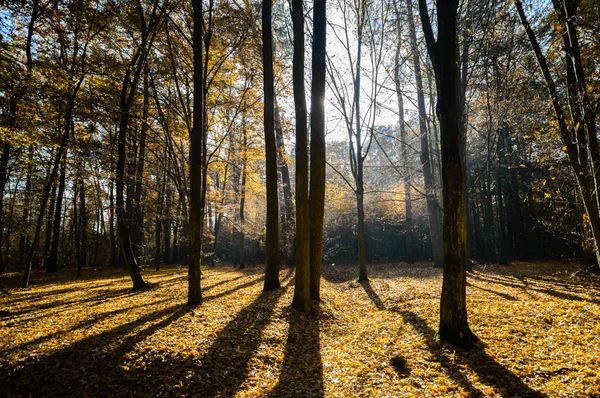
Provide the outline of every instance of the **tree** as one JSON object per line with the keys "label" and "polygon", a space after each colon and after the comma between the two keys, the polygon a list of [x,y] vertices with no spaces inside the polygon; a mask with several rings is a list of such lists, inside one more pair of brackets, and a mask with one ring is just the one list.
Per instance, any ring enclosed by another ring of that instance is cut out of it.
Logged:
{"label": "tree", "polygon": [[441,138],[442,175],[444,211],[443,216],[443,238],[444,260],[443,280],[440,307],[440,325],[438,334],[441,340],[469,348],[477,338],[468,325],[466,301],[466,235],[467,235],[464,174],[462,170],[465,166],[461,155],[460,122],[461,118],[457,95],[458,91],[457,80],[457,18],[458,0],[440,0],[436,3],[437,15],[437,40],[435,39],[429,16],[426,0],[419,0],[419,10],[428,51],[434,70],[438,95],[436,111],[440,122]]}
{"label": "tree", "polygon": [[269,291],[280,287],[279,276],[279,230],[277,168],[277,150],[274,127],[274,83],[273,60],[273,46],[271,20],[272,16],[272,0],[263,0],[262,7],[262,34],[264,85],[264,123],[266,166],[266,197],[267,201],[266,234],[266,267],[264,285],[264,291]]}
{"label": "tree", "polygon": [[435,197],[434,186],[433,164],[429,149],[430,147],[428,136],[427,115],[422,78],[420,56],[417,44],[417,40],[412,5],[412,0],[406,0],[407,8],[407,15],[409,30],[409,36],[413,60],[413,64],[417,93],[421,150],[420,157],[425,185],[425,192],[427,204],[429,223],[430,236],[434,261],[434,266],[440,268],[443,264],[443,256],[442,237],[440,236],[439,217],[439,212],[440,206]]}
{"label": "tree", "polygon": [[310,152],[310,195],[309,199],[310,217],[310,290],[312,299],[320,300],[320,288],[321,268],[323,257],[323,236],[326,170],[325,115],[326,62],[326,0],[315,0],[313,8],[313,32],[312,55],[311,115],[310,119],[311,129]]}
{"label": "tree", "polygon": [[402,17],[398,5],[399,1],[394,1],[396,17],[396,46],[394,60],[394,79],[398,108],[400,138],[400,153],[402,164],[405,212],[406,216],[406,235],[405,242],[406,262],[410,264],[414,263],[413,246],[413,229],[412,222],[413,216],[412,211],[411,188],[411,175],[408,158],[408,149],[406,128],[407,128],[404,115],[404,103],[400,73],[401,64],[402,22]]}
{"label": "tree", "polygon": [[579,0],[553,0],[554,9],[560,25],[559,31],[562,37],[566,87],[567,112],[564,108],[563,97],[554,80],[546,58],[524,12],[521,0],[515,0],[515,6],[537,60],[549,93],[559,130],[559,134],[578,184],[579,192],[589,221],[589,225],[593,238],[596,263],[600,265],[600,206],[598,199],[597,187],[600,182],[600,153],[597,134],[597,116],[600,109],[600,100],[594,97],[591,87],[587,82],[579,36],[578,15]]}
{"label": "tree", "polygon": [[296,115],[296,252],[296,267],[295,286],[292,307],[301,312],[311,312],[310,289],[310,231],[309,198],[309,170],[308,147],[307,113],[304,78],[305,69],[304,44],[304,12],[302,0],[292,0],[293,40],[294,45],[293,56],[293,75],[294,103]]}
{"label": "tree", "polygon": [[204,107],[203,58],[202,54],[203,48],[203,34],[202,29],[203,23],[202,0],[193,0],[193,42],[194,72],[193,76],[194,96],[194,105],[193,109],[194,115],[193,128],[190,135],[190,209],[189,232],[189,264],[188,287],[188,305],[192,306],[202,304],[201,277],[201,271],[202,239],[204,219],[204,205],[202,189],[203,169],[203,156],[205,152]]}

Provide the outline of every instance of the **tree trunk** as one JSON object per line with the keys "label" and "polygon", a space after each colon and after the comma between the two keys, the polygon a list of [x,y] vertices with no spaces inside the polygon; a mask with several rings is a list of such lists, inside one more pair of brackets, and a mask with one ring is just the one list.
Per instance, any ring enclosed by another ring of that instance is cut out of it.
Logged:
{"label": "tree trunk", "polygon": [[118,143],[118,157],[116,171],[116,209],[119,244],[126,266],[130,274],[133,285],[133,290],[139,290],[148,286],[142,275],[142,271],[137,258],[133,249],[128,223],[128,218],[126,213],[124,196],[125,184],[126,148],[127,149],[126,141],[130,115],[130,109],[128,104],[122,102],[121,111],[121,119],[119,128]]}
{"label": "tree trunk", "polygon": [[499,140],[498,157],[496,172],[496,196],[498,220],[498,241],[499,265],[508,265],[508,253],[506,237],[505,215],[505,211],[503,193],[503,171],[505,151],[501,140]]}
{"label": "tree trunk", "polygon": [[[245,118],[244,116],[242,131],[243,140],[242,143],[242,154],[241,181],[239,189],[240,193],[239,218],[240,223],[239,234],[239,263],[240,269],[245,269],[245,208],[246,186],[247,158],[247,134],[246,129]],[[275,222],[277,222],[277,218],[275,218]],[[277,274],[277,280],[278,278],[278,272]],[[265,283],[266,285],[266,278]]]}
{"label": "tree trunk", "polygon": [[311,124],[310,157],[310,195],[309,199],[310,217],[310,287],[311,299],[320,300],[320,290],[321,272],[323,257],[323,234],[326,172],[325,111],[326,67],[326,0],[315,0],[313,7],[312,75],[311,96],[311,111],[310,120]]}
{"label": "tree trunk", "polygon": [[33,240],[28,253],[22,284],[23,289],[29,287],[29,278],[39,242],[41,230],[44,219],[49,197],[57,175],[60,162],[63,156],[69,135],[69,124],[70,117],[67,117],[61,139],[56,156],[51,167],[49,176],[42,193],[40,207]]}
{"label": "tree trunk", "polygon": [[202,11],[202,0],[193,0],[193,39],[194,71],[193,77],[194,91],[193,109],[194,115],[193,127],[190,135],[190,208],[189,235],[188,305],[192,306],[202,304],[201,279],[201,271],[200,267],[202,254],[202,240],[204,216],[204,204],[202,198],[202,178],[205,171],[203,167],[204,161],[203,157],[205,140],[204,133],[204,108],[203,101],[204,97],[202,51],[203,38],[202,31],[203,16]]}
{"label": "tree trunk", "polygon": [[[262,9],[262,38],[264,82],[264,122],[266,169],[266,235],[265,239],[266,253],[266,266],[264,284],[264,291],[269,291],[280,287],[279,276],[279,232],[277,158],[277,151],[274,127],[274,84],[273,61],[273,46],[271,21],[272,15],[272,0],[263,0]],[[243,178],[245,181],[245,159],[244,162],[244,173]]]}
{"label": "tree trunk", "polygon": [[[4,261],[2,248],[4,233],[4,193],[8,179],[8,165],[10,157],[11,147],[9,140],[5,138],[2,148],[2,154],[0,158],[0,274],[6,271],[6,265]],[[14,128],[16,123],[17,101],[16,99],[11,99],[8,115],[8,129]]]}
{"label": "tree trunk", "polygon": [[144,171],[146,140],[148,125],[149,92],[148,73],[147,67],[144,71],[142,116],[139,142],[138,147],[138,153],[135,172],[135,181],[132,208],[133,217],[132,230],[132,244],[136,257],[140,257],[142,253],[143,233],[143,226],[144,216],[142,206],[142,197],[143,185],[142,183]]}
{"label": "tree trunk", "polygon": [[434,262],[436,268],[442,267],[443,263],[443,255],[442,238],[439,224],[438,211],[439,205],[436,200],[435,195],[435,185],[429,148],[427,121],[427,112],[425,104],[420,58],[417,42],[412,5],[412,0],[406,0],[409,25],[411,49],[413,57],[413,63],[417,92],[419,119],[421,152],[420,157],[423,173],[428,214],[430,235]]}
{"label": "tree trunk", "polygon": [[62,210],[62,205],[66,180],[65,160],[62,160],[58,188],[55,205],[54,221],[51,247],[46,268],[46,272],[51,273],[58,271],[58,251]]}
{"label": "tree trunk", "polygon": [[293,202],[292,198],[290,174],[286,159],[287,155],[285,149],[281,120],[276,93],[274,99],[275,108],[274,109],[274,123],[278,156],[279,170],[281,177],[281,186],[283,195],[283,199],[281,205],[281,217],[283,244],[284,261],[289,264],[292,263],[292,245],[294,241],[293,225]]}
{"label": "tree trunk", "polygon": [[399,128],[400,134],[400,152],[404,182],[405,226],[406,230],[405,237],[405,248],[406,262],[410,264],[414,264],[413,244],[412,217],[411,184],[411,172],[408,163],[408,152],[406,126],[404,118],[404,105],[400,75],[400,60],[402,25],[402,18],[396,1],[394,3],[396,14],[396,43],[394,73],[394,80],[398,105]]}
{"label": "tree trunk", "polygon": [[307,113],[304,78],[305,63],[304,32],[304,13],[302,0],[292,0],[293,40],[293,80],[294,102],[296,117],[296,254],[296,270],[294,296],[292,304],[293,308],[301,312],[310,312],[312,308],[310,298],[310,241],[309,206],[309,175]]}
{"label": "tree trunk", "polygon": [[442,290],[440,306],[440,322],[439,335],[441,340],[469,348],[476,339],[468,325],[466,302],[466,242],[467,236],[464,175],[462,170],[465,166],[461,155],[460,114],[457,98],[457,39],[456,24],[458,0],[437,0],[437,27],[438,39],[435,41],[429,17],[426,0],[419,0],[420,15],[429,53],[435,72],[438,95],[437,112],[440,121],[443,194],[444,211],[443,216],[443,238],[444,264]]}
{"label": "tree trunk", "polygon": [[46,272],[50,272],[47,268],[50,254],[52,239],[53,225],[56,199],[57,189],[56,183],[52,189],[50,199],[47,220],[46,224],[45,239],[43,253],[43,257],[44,267],[46,268]]}
{"label": "tree trunk", "polygon": [[[172,221],[171,216],[171,200],[172,192],[171,188],[167,185],[166,191],[165,206],[163,226],[164,232],[164,251],[163,255],[165,264],[171,264],[174,260],[172,259],[171,244],[171,225]],[[176,243],[173,245],[176,246]]]}
{"label": "tree trunk", "polygon": [[82,268],[87,267],[87,237],[87,214],[85,194],[85,180],[82,176],[79,180],[79,227],[80,247],[80,251],[78,261],[77,277],[81,277]]}
{"label": "tree trunk", "polygon": [[366,252],[364,212],[364,188],[362,180],[362,165],[359,167],[360,177],[360,182],[358,185],[357,183],[358,191],[356,195],[358,223],[358,245],[359,267],[359,275],[358,282],[368,281],[366,261]]}

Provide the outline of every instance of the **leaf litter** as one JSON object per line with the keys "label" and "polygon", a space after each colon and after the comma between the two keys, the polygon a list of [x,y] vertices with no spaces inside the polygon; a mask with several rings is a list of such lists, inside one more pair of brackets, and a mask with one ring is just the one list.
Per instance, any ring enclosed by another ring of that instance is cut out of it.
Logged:
{"label": "leaf litter", "polygon": [[508,267],[493,266],[479,267],[469,274],[467,288],[470,326],[482,342],[468,352],[440,342],[436,337],[442,274],[429,264],[371,264],[369,282],[357,283],[355,266],[325,266],[323,271],[322,300],[311,315],[300,314],[290,308],[293,291],[293,270],[281,270],[282,289],[262,294],[262,267],[256,266],[241,270],[223,266],[203,268],[203,306],[186,308],[186,269],[172,266],[158,272],[147,271],[144,276],[159,287],[145,292],[131,293],[129,279],[117,270],[104,269],[78,280],[66,272],[53,275],[34,273],[31,289],[17,289],[19,276],[11,273],[0,280],[0,396],[175,396],[222,397],[439,397],[600,396],[600,282],[597,276],[576,274],[577,264],[565,263],[516,263]]}

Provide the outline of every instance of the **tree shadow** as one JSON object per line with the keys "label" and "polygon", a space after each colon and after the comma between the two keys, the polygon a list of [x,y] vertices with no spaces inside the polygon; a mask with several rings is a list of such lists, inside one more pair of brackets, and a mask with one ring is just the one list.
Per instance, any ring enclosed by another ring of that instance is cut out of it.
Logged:
{"label": "tree shadow", "polygon": [[[229,295],[237,291],[257,284],[263,280],[263,279],[264,278],[260,277],[250,281],[234,287],[228,290],[209,296],[204,297],[204,301],[208,301],[216,299],[225,296]],[[203,291],[210,290],[208,289],[203,289]]]}
{"label": "tree shadow", "polygon": [[380,297],[373,289],[370,283],[370,281],[365,281],[359,282],[365,291],[370,300],[374,303],[378,310],[382,311],[386,309],[386,308],[383,302]]}
{"label": "tree shadow", "polygon": [[316,314],[307,315],[288,308],[287,320],[289,325],[288,334],[281,371],[277,385],[266,396],[271,397],[324,397],[323,374],[323,368],[320,350],[320,309],[317,302],[315,306]]}
{"label": "tree shadow", "polygon": [[[157,331],[166,327],[188,313],[189,309],[178,304],[142,316],[137,319],[101,333],[84,338],[50,355],[39,358],[29,358],[25,364],[12,373],[0,374],[0,395],[5,392],[7,396],[71,396],[75,395],[114,396],[132,395],[145,390],[144,379],[130,378],[127,372],[121,366],[127,353],[135,350],[136,345]],[[135,328],[142,328],[135,333],[130,334]]]}
{"label": "tree shadow", "polygon": [[595,304],[599,304],[600,300],[594,299],[589,299],[569,293],[533,284],[524,279],[519,279],[522,284],[520,284],[506,280],[501,280],[496,277],[492,277],[488,275],[479,273],[474,275],[470,275],[471,278],[487,283],[498,284],[508,287],[518,288],[523,290],[526,293],[530,295],[529,291],[546,294],[563,300],[580,301]]}
{"label": "tree shadow", "polygon": [[[467,365],[469,369],[474,371],[482,382],[493,387],[502,392],[503,396],[516,397],[545,397],[546,395],[534,390],[508,369],[496,361],[486,353],[481,343],[478,343],[470,351],[457,350],[456,353],[459,361]],[[435,331],[415,312],[402,308],[396,308],[391,310],[398,313],[403,317],[404,322],[411,325],[425,340],[427,346],[431,353],[439,357],[442,366],[448,375],[460,386],[468,390],[469,395],[475,397],[481,397],[485,396],[481,391],[475,388],[462,372],[452,362],[442,350],[442,343],[435,339]]]}
{"label": "tree shadow", "polygon": [[286,287],[261,294],[250,304],[239,312],[234,319],[229,322],[225,328],[218,333],[217,338],[200,359],[201,363],[196,372],[200,377],[191,380],[189,390],[192,396],[213,397],[230,397],[234,396],[246,379],[249,373],[249,362],[259,346],[263,329],[269,324],[276,305],[279,299],[285,292]]}
{"label": "tree shadow", "polygon": [[48,341],[52,339],[58,338],[70,332],[91,327],[95,324],[107,318],[113,317],[119,314],[136,309],[155,305],[165,300],[161,299],[155,301],[114,310],[97,314],[64,330],[50,333],[44,336],[41,336],[27,342],[21,344],[10,349],[5,350],[1,353],[5,355],[18,351],[27,351],[31,348]]}
{"label": "tree shadow", "polygon": [[473,284],[467,281],[466,285],[470,287],[476,288],[476,289],[494,294],[507,300],[514,301],[518,301],[518,299],[513,296],[506,293],[499,292],[491,289],[487,289]]}

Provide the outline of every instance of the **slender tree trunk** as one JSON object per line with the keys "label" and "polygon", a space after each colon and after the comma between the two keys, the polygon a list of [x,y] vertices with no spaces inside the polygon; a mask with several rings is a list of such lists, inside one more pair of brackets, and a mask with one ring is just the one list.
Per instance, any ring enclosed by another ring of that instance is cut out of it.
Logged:
{"label": "slender tree trunk", "polygon": [[115,230],[115,217],[114,194],[114,180],[111,178],[109,181],[109,224],[110,246],[110,267],[117,267],[117,246]]}
{"label": "slender tree trunk", "polygon": [[82,268],[87,267],[87,245],[88,241],[87,228],[87,214],[85,194],[85,180],[82,176],[79,180],[79,222],[80,252],[78,260],[78,264],[77,275],[79,278],[82,274]]}
{"label": "slender tree trunk", "polygon": [[163,224],[162,219],[164,216],[164,206],[166,186],[166,177],[167,173],[165,169],[162,176],[161,182],[156,182],[159,186],[158,191],[159,198],[158,199],[158,209],[155,220],[155,267],[156,271],[160,271],[160,265],[162,260],[161,255],[161,248],[162,240],[161,233],[163,228]]}
{"label": "slender tree trunk", "polygon": [[[172,222],[171,215],[171,200],[172,192],[171,188],[167,185],[166,191],[165,206],[163,226],[164,232],[164,264],[171,264],[174,260],[172,259],[171,246],[171,226]],[[174,247],[176,247],[176,237],[175,239]]]}
{"label": "slender tree trunk", "polygon": [[307,113],[304,78],[305,65],[304,24],[303,0],[292,0],[293,40],[294,47],[293,54],[293,78],[294,102],[296,117],[296,270],[294,296],[292,304],[293,308],[301,312],[310,312],[312,308],[310,298],[310,235],[309,212],[309,175]]}
{"label": "slender tree trunk", "polygon": [[56,183],[52,189],[51,194],[46,225],[45,238],[43,253],[44,259],[43,258],[44,266],[47,272],[49,272],[47,268],[50,255],[51,245],[52,241],[53,225],[56,199],[57,189]]}
{"label": "slender tree trunk", "polygon": [[356,196],[357,204],[358,228],[358,245],[359,267],[359,275],[358,282],[368,281],[366,261],[366,252],[364,212],[364,188],[362,176],[362,160],[359,164],[359,175],[357,187],[357,192]]}
{"label": "slender tree trunk", "polygon": [[[0,157],[0,274],[6,271],[6,266],[3,255],[2,246],[4,234],[4,193],[8,179],[8,165],[10,157],[11,147],[9,139],[5,139],[2,146],[2,154]],[[8,128],[10,129],[14,128],[16,123],[17,101],[16,99],[11,99],[8,116]]]}
{"label": "slender tree trunk", "polygon": [[202,254],[202,240],[204,216],[204,204],[202,198],[202,178],[205,171],[203,167],[204,161],[203,157],[205,140],[204,133],[204,108],[203,101],[204,97],[202,51],[203,38],[202,31],[203,16],[202,11],[202,0],[192,0],[193,10],[194,38],[193,42],[194,68],[193,80],[194,86],[194,97],[193,104],[194,119],[190,139],[190,206],[189,237],[189,264],[188,287],[188,305],[192,306],[202,304],[201,279],[201,271],[200,267]]}
{"label": "slender tree trunk", "polygon": [[292,198],[290,174],[286,159],[287,155],[285,149],[281,119],[276,95],[274,95],[274,125],[278,156],[279,172],[281,176],[281,186],[283,195],[283,199],[281,203],[281,217],[283,244],[284,261],[288,263],[292,263],[292,244],[294,240],[293,225],[293,202]]}
{"label": "slender tree trunk", "polygon": [[[22,218],[21,225],[20,248],[21,255],[25,256],[27,252],[26,249],[30,242],[30,215],[32,192],[33,164],[33,145],[28,145],[28,158],[26,170],[26,179],[24,199]],[[49,174],[51,169],[48,170]]]}
{"label": "slender tree trunk", "polygon": [[[23,289],[29,287],[29,279],[40,238],[41,228],[42,228],[49,197],[57,175],[60,162],[63,156],[69,135],[69,122],[66,122],[56,156],[51,167],[49,176],[41,196],[41,202],[33,240],[28,253],[22,284]],[[69,116],[66,120],[70,120]]]}
{"label": "slender tree trunk", "polygon": [[58,271],[58,250],[60,234],[60,230],[62,210],[62,205],[66,181],[65,161],[63,159],[61,166],[58,189],[55,206],[54,221],[50,253],[46,268],[46,272],[51,273]]}
{"label": "slender tree trunk", "polygon": [[[246,187],[247,159],[247,136],[245,118],[244,116],[243,121],[242,134],[243,138],[242,145],[242,161],[240,191],[240,205],[239,209],[240,231],[239,237],[240,241],[239,248],[239,261],[240,269],[245,269],[245,209]],[[275,218],[275,222],[277,222],[277,218]],[[277,287],[273,287],[274,290]],[[277,278],[278,280],[278,273]]]}
{"label": "slender tree trunk", "polygon": [[146,67],[144,71],[143,92],[142,119],[142,125],[140,131],[140,137],[138,147],[138,153],[135,172],[135,182],[133,191],[132,216],[133,214],[132,233],[131,240],[136,257],[140,257],[142,252],[143,232],[143,225],[144,217],[142,205],[143,178],[144,170],[146,141],[148,126],[149,93],[148,74],[148,70]]}
{"label": "slender tree trunk", "polygon": [[[81,248],[80,229],[81,225],[79,216],[78,203],[78,186],[79,182],[77,178],[76,178],[73,184],[73,193],[72,197],[73,203],[73,216],[72,223],[73,237],[75,249],[75,260],[74,260],[77,264],[77,270],[78,276],[80,273],[79,264],[81,252]],[[71,262],[70,268],[72,268],[72,264]],[[63,233],[64,236],[64,230]]]}
{"label": "slender tree trunk", "polygon": [[438,215],[438,204],[435,197],[435,185],[429,148],[427,121],[427,116],[422,79],[420,56],[418,49],[412,4],[412,0],[406,0],[410,34],[409,34],[413,58],[413,63],[417,92],[419,118],[421,151],[420,158],[422,166],[425,185],[425,190],[429,222],[429,227],[434,261],[436,269],[443,266],[443,247]]}
{"label": "slender tree trunk", "polygon": [[[524,232],[523,218],[521,205],[521,201],[519,195],[519,189],[517,171],[519,169],[513,166],[509,167],[510,187],[510,206],[511,222],[513,230],[513,241],[517,256],[521,261],[525,261],[526,257],[524,248],[527,246],[526,239],[526,235]],[[505,138],[506,142],[506,146],[510,159],[514,159],[515,154],[512,147],[512,142],[508,128],[506,129],[507,134]]]}
{"label": "slender tree trunk", "polygon": [[466,301],[466,244],[467,236],[464,175],[463,170],[464,164],[461,156],[460,129],[460,112],[457,99],[457,36],[456,25],[458,0],[437,0],[437,41],[435,40],[429,17],[426,0],[419,0],[419,10],[428,50],[435,72],[438,95],[437,112],[440,122],[444,213],[443,218],[444,267],[440,311],[440,322],[439,335],[441,340],[469,348],[476,339],[468,324]]}
{"label": "slender tree trunk", "polygon": [[[362,152],[362,136],[360,106],[361,80],[362,42],[364,25],[366,18],[366,4],[359,2],[357,11],[359,16],[358,24],[357,43],[356,71],[354,85],[355,129],[355,135],[356,145],[354,162],[355,166],[353,173],[356,185],[356,191],[357,219],[358,238],[359,282],[368,280],[366,260],[366,251],[364,213],[364,191],[363,168],[364,158]],[[348,143],[352,146],[352,140]]]}
{"label": "slender tree trunk", "polygon": [[408,152],[406,126],[404,118],[404,105],[400,75],[400,54],[402,38],[402,18],[398,6],[398,2],[394,2],[396,14],[396,43],[394,73],[394,78],[398,107],[399,126],[400,136],[400,152],[404,182],[403,189],[404,187],[405,221],[406,230],[405,237],[405,244],[406,262],[410,264],[414,263],[413,245],[412,240],[413,240],[411,188],[411,172],[408,163]]}
{"label": "slender tree trunk", "polygon": [[323,237],[326,167],[325,116],[326,62],[326,0],[315,0],[313,7],[312,73],[311,98],[311,114],[310,118],[311,126],[310,155],[310,195],[309,199],[310,217],[310,285],[311,299],[320,300],[320,290],[321,272],[323,257]]}
{"label": "slender tree trunk", "polygon": [[124,196],[125,184],[125,171],[127,151],[126,141],[130,114],[130,108],[127,103],[122,102],[121,111],[121,119],[119,128],[118,143],[118,158],[116,170],[116,209],[119,244],[126,266],[130,274],[133,285],[133,290],[139,290],[148,286],[142,275],[142,271],[137,258],[133,249],[129,227],[128,218],[126,213]]}
{"label": "slender tree trunk", "polygon": [[496,170],[496,196],[498,220],[498,243],[499,265],[508,265],[508,253],[506,237],[505,212],[503,193],[503,169],[505,152],[503,145],[502,140],[499,140],[498,159]]}
{"label": "slender tree trunk", "polygon": [[[262,30],[264,85],[264,123],[266,166],[266,235],[265,239],[266,253],[266,266],[264,284],[264,292],[280,288],[279,273],[279,232],[277,160],[277,151],[274,127],[274,82],[273,63],[272,16],[272,0],[263,0],[262,7]],[[243,180],[245,180],[245,159],[244,164]],[[239,216],[243,216],[242,211]]]}

